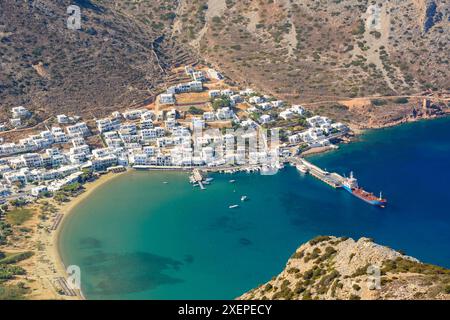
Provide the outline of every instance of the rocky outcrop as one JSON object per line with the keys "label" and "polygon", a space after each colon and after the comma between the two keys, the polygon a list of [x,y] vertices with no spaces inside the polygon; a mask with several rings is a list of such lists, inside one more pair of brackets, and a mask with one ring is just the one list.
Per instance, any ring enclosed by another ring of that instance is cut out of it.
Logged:
{"label": "rocky outcrop", "polygon": [[264,299],[285,299],[290,300],[313,299],[365,299],[369,300],[378,299],[450,299],[450,270],[427,264],[422,263],[416,259],[384,246],[379,245],[367,238],[362,238],[357,241],[349,238],[341,238],[326,236],[320,236],[302,245],[289,259],[285,268],[280,274],[268,282],[246,293],[238,298],[243,300]]}

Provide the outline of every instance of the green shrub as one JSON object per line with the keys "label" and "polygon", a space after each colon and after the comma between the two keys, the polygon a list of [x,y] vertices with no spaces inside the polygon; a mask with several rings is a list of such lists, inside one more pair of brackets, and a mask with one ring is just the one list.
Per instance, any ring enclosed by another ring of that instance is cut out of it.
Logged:
{"label": "green shrub", "polygon": [[398,104],[405,104],[409,102],[409,99],[405,97],[401,97],[394,99],[394,102]]}
{"label": "green shrub", "polygon": [[0,260],[0,265],[5,264],[13,264],[29,258],[35,254],[31,251],[27,251],[27,252],[18,253],[9,255]]}
{"label": "green shrub", "polygon": [[327,236],[318,236],[309,241],[310,246],[311,245],[315,245],[321,242],[331,240],[331,237]]}
{"label": "green shrub", "polygon": [[357,284],[353,284],[352,288],[357,291],[358,291],[362,288]]}
{"label": "green shrub", "polygon": [[378,106],[382,106],[387,104],[387,101],[382,99],[372,99],[371,102],[373,105]]}

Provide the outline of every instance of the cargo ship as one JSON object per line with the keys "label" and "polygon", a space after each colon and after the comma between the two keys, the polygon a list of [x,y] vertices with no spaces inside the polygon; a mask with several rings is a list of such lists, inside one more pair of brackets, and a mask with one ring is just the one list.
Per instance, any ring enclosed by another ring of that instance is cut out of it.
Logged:
{"label": "cargo ship", "polygon": [[372,205],[377,206],[383,208],[387,205],[387,200],[382,198],[381,192],[379,197],[377,197],[372,193],[368,192],[364,190],[360,187],[358,185],[357,179],[353,177],[353,172],[351,172],[349,178],[346,178],[342,184],[342,187],[346,190],[353,195],[366,202]]}

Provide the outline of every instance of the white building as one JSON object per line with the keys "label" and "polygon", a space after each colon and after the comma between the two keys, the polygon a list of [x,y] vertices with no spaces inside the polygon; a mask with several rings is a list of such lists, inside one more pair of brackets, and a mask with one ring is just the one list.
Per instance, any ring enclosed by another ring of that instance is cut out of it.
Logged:
{"label": "white building", "polygon": [[275,100],[277,101],[273,101],[271,102],[272,104],[275,108],[279,108],[284,106],[284,102],[280,100]]}
{"label": "white building", "polygon": [[200,118],[195,117],[193,118],[192,119],[192,129],[195,130],[200,130],[204,128],[205,128],[205,120]]}
{"label": "white building", "polygon": [[153,121],[149,119],[150,120],[141,120],[140,124],[140,128],[143,129],[150,129],[154,127],[153,122]]}
{"label": "white building", "polygon": [[249,102],[252,104],[259,104],[264,102],[265,101],[264,98],[263,98],[259,96],[253,96],[249,98]]}
{"label": "white building", "polygon": [[288,137],[289,143],[293,144],[297,144],[301,142],[302,140],[302,139],[299,134],[296,134],[292,135]]}
{"label": "white building", "polygon": [[230,89],[223,89],[225,90],[221,90],[221,95],[227,96],[230,97],[233,95],[234,95],[234,91]]}
{"label": "white building", "polygon": [[39,185],[41,186],[37,186],[31,189],[31,194],[36,197],[37,197],[45,193],[46,192],[48,192],[48,187],[44,185]]}
{"label": "white building", "polygon": [[122,114],[123,117],[128,120],[134,120],[139,119],[144,111],[140,109],[133,109],[135,110],[130,110],[126,111],[123,113]]}
{"label": "white building", "polygon": [[215,113],[213,112],[204,112],[202,116],[205,121],[214,121],[215,119]]}
{"label": "white building", "polygon": [[120,126],[120,120],[117,118],[112,119],[108,118],[103,118],[105,119],[100,119],[96,121],[99,132],[102,133],[110,131],[115,131],[119,130]]}
{"label": "white building", "polygon": [[294,113],[293,112],[289,110],[284,110],[286,111],[283,111],[279,113],[279,117],[285,119],[283,120],[287,120],[290,119],[294,117]]}
{"label": "white building", "polygon": [[219,120],[225,120],[232,119],[234,115],[233,111],[228,107],[224,107],[217,110],[216,115]]}
{"label": "white building", "polygon": [[174,94],[168,93],[164,94],[161,94],[159,100],[160,104],[175,104],[175,98]]}
{"label": "white building", "polygon": [[31,112],[24,107],[23,106],[19,106],[11,109],[12,117],[15,118],[21,118],[21,119],[29,117],[31,114]]}
{"label": "white building", "polygon": [[221,80],[223,79],[223,75],[219,72],[215,70],[210,68],[209,70],[208,68],[208,76],[212,79],[217,80]]}
{"label": "white building", "polygon": [[186,75],[191,76],[194,72],[195,70],[190,66],[185,66],[185,71]]}
{"label": "white building", "polygon": [[206,80],[205,74],[201,70],[199,71],[194,71],[192,75],[193,79],[196,81],[202,81],[202,82]]}
{"label": "white building", "polygon": [[264,102],[257,105],[257,106],[260,110],[267,111],[272,109],[273,107],[272,103],[268,102]]}
{"label": "white building", "polygon": [[63,114],[59,115],[57,115],[57,120],[59,124],[68,124],[69,122],[69,117]]}
{"label": "white building", "polygon": [[264,114],[266,115],[262,115],[259,119],[260,124],[266,124],[272,121],[272,119],[270,115]]}
{"label": "white building", "polygon": [[302,116],[303,115],[305,114],[305,110],[302,106],[298,105],[294,105],[288,110],[292,111],[292,112]]}
{"label": "white building", "polygon": [[322,116],[317,115],[306,119],[307,123],[312,127],[319,127],[323,125],[331,125],[332,121],[329,118]]}
{"label": "white building", "polygon": [[209,90],[209,92],[208,93],[210,98],[214,98],[222,96],[221,95],[221,91],[219,90]]}
{"label": "white building", "polygon": [[21,126],[22,124],[22,122],[20,118],[12,118],[11,120],[10,118],[10,123],[12,127],[17,128]]}
{"label": "white building", "polygon": [[203,90],[203,83],[200,81],[191,81],[191,82],[179,84],[174,86],[172,86],[167,89],[167,94],[176,94],[190,92],[199,92]]}
{"label": "white building", "polygon": [[89,128],[87,127],[86,123],[82,122],[81,122],[74,125],[66,127],[66,129],[69,135],[71,135],[71,136],[79,134],[80,135],[85,136],[90,134]]}

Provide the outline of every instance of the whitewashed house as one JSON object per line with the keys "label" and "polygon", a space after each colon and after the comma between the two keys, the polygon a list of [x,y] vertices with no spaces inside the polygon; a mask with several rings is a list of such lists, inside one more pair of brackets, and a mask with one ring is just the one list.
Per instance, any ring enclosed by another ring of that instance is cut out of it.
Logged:
{"label": "whitewashed house", "polygon": [[14,107],[11,109],[12,117],[15,118],[22,118],[20,119],[28,118],[30,115],[31,117],[31,112],[29,110],[22,106],[17,106],[19,107]]}
{"label": "whitewashed house", "polygon": [[292,112],[302,116],[303,115],[305,114],[305,110],[302,106],[298,105],[293,105],[289,110],[293,111]]}
{"label": "whitewashed house", "polygon": [[208,94],[211,99],[213,99],[217,97],[220,97],[221,95],[221,91],[219,90],[209,90]]}
{"label": "whitewashed house", "polygon": [[12,127],[17,128],[21,126],[22,126],[22,122],[20,118],[12,118],[11,120],[10,118],[10,123]]}
{"label": "whitewashed house", "polygon": [[266,124],[271,122],[272,120],[271,116],[267,114],[263,114],[265,115],[262,115],[259,119],[260,124]]}
{"label": "whitewashed house", "polygon": [[59,114],[61,115],[57,115],[57,122],[60,124],[68,124],[69,122],[69,117],[64,114]]}
{"label": "whitewashed house", "polygon": [[221,120],[225,120],[232,119],[234,115],[233,111],[228,107],[224,107],[217,110],[216,115],[217,119]]}
{"label": "whitewashed house", "polygon": [[272,107],[279,108],[280,108],[284,106],[284,101],[278,100],[274,100],[276,101],[273,101],[270,103],[274,106]]}
{"label": "whitewashed house", "polygon": [[213,112],[204,112],[202,116],[205,121],[214,121],[215,119],[215,113]]}
{"label": "whitewashed house", "polygon": [[259,96],[253,96],[249,98],[249,103],[254,104],[259,104],[264,102],[265,101],[264,98],[263,98]]}
{"label": "whitewashed house", "polygon": [[139,119],[144,111],[144,110],[139,109],[135,109],[133,110],[129,110],[122,113],[122,115],[125,119],[130,120],[135,120]]}
{"label": "whitewashed house", "polygon": [[87,127],[86,123],[82,122],[66,127],[66,129],[69,135],[71,136],[79,134],[80,135],[85,136],[90,134],[89,128]]}
{"label": "whitewashed house", "polygon": [[159,100],[160,104],[175,104],[175,98],[174,94],[168,93],[164,94],[161,94]]}
{"label": "whitewashed house", "polygon": [[283,111],[279,113],[279,117],[285,120],[288,120],[294,117],[294,113],[293,112],[289,110],[284,110],[286,111]]}

